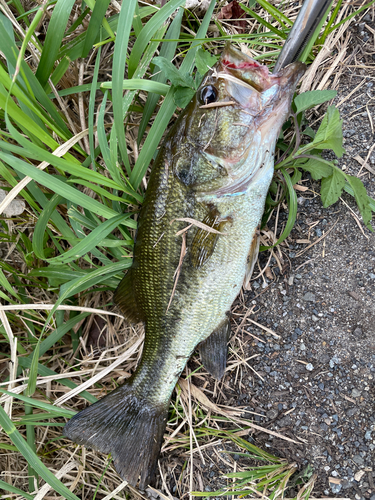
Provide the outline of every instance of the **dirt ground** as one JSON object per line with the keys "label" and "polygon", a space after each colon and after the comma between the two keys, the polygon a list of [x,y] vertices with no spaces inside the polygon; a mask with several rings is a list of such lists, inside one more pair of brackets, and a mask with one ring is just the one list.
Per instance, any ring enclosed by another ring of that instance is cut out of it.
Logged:
{"label": "dirt ground", "polygon": [[[223,383],[225,398],[221,397],[215,402],[244,408],[244,415],[252,418],[259,425],[293,439],[297,443],[291,443],[260,432],[251,433],[251,442],[291,461],[297,461],[301,470],[310,465],[318,477],[313,497],[342,497],[359,500],[368,499],[375,500],[375,414],[374,410],[375,344],[375,235],[363,226],[352,198],[346,194],[332,207],[324,209],[320,201],[318,184],[306,177],[308,190],[298,195],[299,210],[297,222],[287,245],[281,247],[283,261],[282,270],[273,257],[269,265],[271,271],[252,282],[252,287],[234,307],[233,326],[240,323],[247,308],[254,306],[254,314],[250,318],[274,331],[279,339],[246,320],[241,335],[248,346],[247,357],[257,354],[252,366],[256,373],[246,368],[239,384],[228,374]],[[368,42],[374,50],[374,40],[362,25],[357,25],[358,37],[353,40],[352,52],[358,67],[346,67],[335,102],[343,116],[344,144],[347,152],[338,164],[348,173],[361,176],[370,196],[375,197],[375,160],[373,123],[375,98],[374,58],[363,56],[363,48]],[[360,158],[365,160],[370,150],[368,165],[371,170],[361,169]],[[209,483],[210,473],[206,473],[208,484],[206,492],[218,487]],[[268,256],[260,258],[261,268],[265,266]],[[286,221],[287,213],[281,214],[281,222]],[[362,51],[362,68],[358,66]]]}

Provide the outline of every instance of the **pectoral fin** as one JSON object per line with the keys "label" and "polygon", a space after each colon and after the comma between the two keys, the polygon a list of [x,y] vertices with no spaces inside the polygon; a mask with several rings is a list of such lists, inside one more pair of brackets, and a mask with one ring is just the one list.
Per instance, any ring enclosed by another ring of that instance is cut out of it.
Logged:
{"label": "pectoral fin", "polygon": [[114,294],[114,300],[116,304],[117,304],[128,321],[132,323],[138,323],[145,320],[144,319],[137,305],[134,290],[132,279],[132,269],[129,269],[127,273],[120,283],[116,290]]}
{"label": "pectoral fin", "polygon": [[213,230],[212,232],[203,228],[199,228],[193,239],[190,252],[192,265],[197,268],[203,266],[211,256],[213,253],[217,242],[220,235],[225,225],[229,220],[228,218],[224,219],[221,218],[219,213],[214,207],[206,216],[202,222],[209,228]]}
{"label": "pectoral fin", "polygon": [[260,240],[260,236],[258,230],[257,230],[253,238],[247,258],[246,269],[245,277],[244,278],[243,286],[247,291],[249,288],[249,284],[258,256],[259,252]]}
{"label": "pectoral fin", "polygon": [[230,321],[227,316],[218,326],[206,340],[199,345],[199,349],[201,360],[203,365],[213,377],[219,380],[223,377],[226,368],[227,360],[228,346],[227,346],[230,334]]}

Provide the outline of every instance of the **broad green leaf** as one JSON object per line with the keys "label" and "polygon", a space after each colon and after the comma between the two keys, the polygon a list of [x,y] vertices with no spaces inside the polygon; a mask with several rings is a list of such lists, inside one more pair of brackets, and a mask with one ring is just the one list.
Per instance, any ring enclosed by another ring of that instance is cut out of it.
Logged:
{"label": "broad green leaf", "polygon": [[355,199],[363,219],[364,224],[372,231],[374,231],[370,223],[372,218],[372,212],[370,206],[369,198],[367,194],[366,189],[360,179],[354,176],[348,175],[347,178],[348,181],[353,190]]}
{"label": "broad green leaf", "polygon": [[312,139],[314,139],[316,134],[316,132],[310,127],[306,127],[301,133],[304,135],[306,135]]}
{"label": "broad green leaf", "polygon": [[343,191],[346,180],[344,175],[338,168],[334,168],[331,176],[323,178],[321,185],[321,197],[324,209],[331,205],[337,202]]}
{"label": "broad green leaf", "polygon": [[[368,197],[368,201],[370,209],[375,213],[375,199],[374,199],[369,196]],[[346,183],[344,188],[346,192],[352,196],[354,196],[354,192],[352,188],[349,183]]]}
{"label": "broad green leaf", "polygon": [[338,110],[335,106],[329,106],[315,137],[312,146],[316,149],[332,149],[339,159],[346,152],[342,146],[343,142],[342,127],[342,119],[340,118],[340,114]]}
{"label": "broad green leaf", "polygon": [[308,91],[300,94],[295,97],[294,102],[296,109],[296,114],[306,110],[312,108],[317,105],[321,104],[332,99],[337,95],[337,91],[333,90],[315,90],[313,91]]}
{"label": "broad green leaf", "polygon": [[202,75],[203,75],[217,62],[217,58],[216,57],[211,55],[208,51],[203,50],[201,46],[197,51],[196,56],[196,65],[198,72]]}
{"label": "broad green leaf", "polygon": [[177,106],[184,109],[191,100],[195,94],[195,90],[185,87],[177,87],[175,92],[174,95],[174,101],[176,105]]}
{"label": "broad green leaf", "polygon": [[297,165],[304,170],[309,172],[314,180],[318,180],[324,177],[328,177],[332,175],[332,171],[333,163],[323,160],[318,159],[320,158],[310,158],[306,163]]}
{"label": "broad green leaf", "polygon": [[192,77],[187,74],[183,74],[168,60],[164,57],[157,56],[153,58],[153,63],[160,67],[164,74],[171,82],[175,86],[194,88],[194,81]]}

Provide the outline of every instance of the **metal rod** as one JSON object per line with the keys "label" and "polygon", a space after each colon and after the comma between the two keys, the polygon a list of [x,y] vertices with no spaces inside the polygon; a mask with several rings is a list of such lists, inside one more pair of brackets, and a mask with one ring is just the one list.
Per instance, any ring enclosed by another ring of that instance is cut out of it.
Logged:
{"label": "metal rod", "polygon": [[276,62],[273,73],[277,73],[279,70],[298,59],[298,58],[307,44],[325,13],[331,1],[332,0],[305,0],[294,24]]}

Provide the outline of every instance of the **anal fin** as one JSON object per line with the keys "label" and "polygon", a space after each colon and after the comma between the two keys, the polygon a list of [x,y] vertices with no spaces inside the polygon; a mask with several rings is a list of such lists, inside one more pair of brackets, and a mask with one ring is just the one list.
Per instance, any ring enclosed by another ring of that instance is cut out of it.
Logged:
{"label": "anal fin", "polygon": [[114,294],[114,300],[116,304],[117,304],[128,321],[132,323],[138,323],[144,320],[143,316],[136,303],[135,293],[133,285],[132,274],[132,269],[129,269],[127,273],[121,281]]}
{"label": "anal fin", "polygon": [[230,321],[227,316],[211,334],[208,338],[199,345],[199,349],[201,360],[203,365],[213,377],[219,380],[223,377],[226,367],[227,362],[228,344],[230,333]]}

